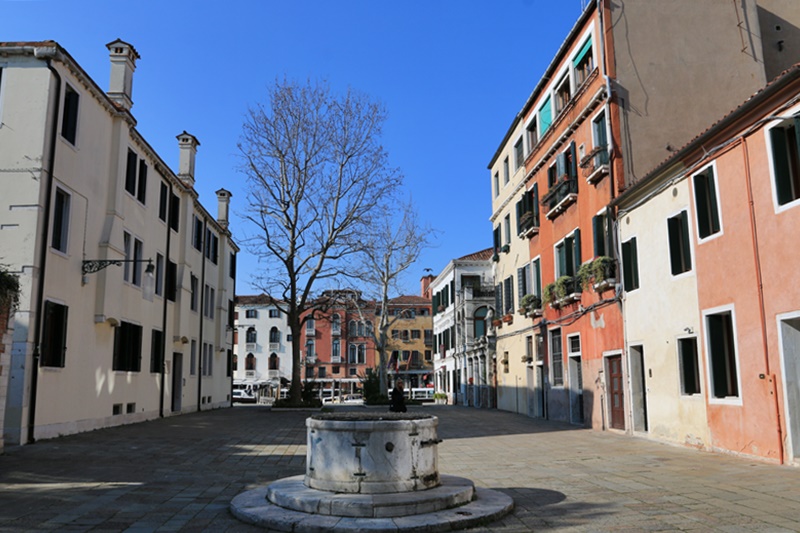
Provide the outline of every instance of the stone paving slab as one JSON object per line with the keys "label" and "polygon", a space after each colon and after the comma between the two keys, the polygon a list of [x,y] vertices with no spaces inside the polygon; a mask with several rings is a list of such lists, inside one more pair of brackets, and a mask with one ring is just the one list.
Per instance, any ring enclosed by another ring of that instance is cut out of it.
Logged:
{"label": "stone paving slab", "polygon": [[[597,432],[509,413],[450,406],[423,406],[410,409],[439,416],[439,472],[471,479],[477,487],[498,490],[513,498],[515,511],[489,526],[477,525],[474,532],[519,532],[548,530],[585,532],[666,531],[775,532],[800,531],[800,469],[668,445],[608,432]],[[232,499],[241,493],[305,471],[305,419],[310,413],[274,412],[263,406],[246,406],[180,416],[49,440],[18,448],[7,448],[0,458],[0,532],[38,531],[191,531],[253,532],[264,530],[238,521],[227,509]]]}

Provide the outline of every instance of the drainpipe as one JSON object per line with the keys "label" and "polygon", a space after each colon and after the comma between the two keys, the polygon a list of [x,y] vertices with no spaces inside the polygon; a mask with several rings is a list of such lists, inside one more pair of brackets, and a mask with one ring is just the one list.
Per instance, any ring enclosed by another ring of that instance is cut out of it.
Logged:
{"label": "drainpipe", "polygon": [[199,331],[199,347],[201,351],[198,355],[197,380],[198,378],[197,395],[197,410],[201,412],[201,400],[203,361],[203,355],[202,353],[204,349],[203,334],[205,315],[204,316],[205,306],[205,278],[206,260],[205,256],[206,248],[209,244],[206,240],[207,220],[204,216],[203,223],[203,232],[201,237],[203,244],[201,251],[201,277],[199,282],[200,300],[200,305],[199,314],[200,318]]}
{"label": "drainpipe", "polygon": [[777,425],[777,432],[779,440],[779,463],[783,465],[785,456],[780,407],[775,375],[771,373],[766,325],[766,317],[761,266],[759,252],[756,217],[752,191],[752,183],[749,159],[749,152],[746,136],[742,136],[743,150],[743,164],[745,172],[749,210],[750,224],[752,236],[754,261],[755,265],[758,294],[760,319],[764,358],[765,373],[772,382],[771,391],[774,402]]}
{"label": "drainpipe", "polygon": [[40,267],[37,288],[37,297],[36,308],[32,314],[35,323],[33,340],[34,344],[32,362],[31,384],[29,402],[27,439],[30,444],[35,442],[34,435],[40,352],[40,340],[42,328],[42,316],[44,305],[44,295],[46,264],[48,253],[48,239],[52,191],[53,186],[57,135],[60,110],[60,101],[62,78],[58,72],[52,65],[51,61],[55,54],[55,50],[41,53],[36,49],[34,53],[39,57],[45,57],[47,67],[53,74],[57,82],[56,97],[53,114],[51,116],[51,129],[49,143],[50,151],[48,161],[48,167],[43,173],[43,177],[47,180],[44,210],[42,219],[40,255],[39,263]]}
{"label": "drainpipe", "polygon": [[[166,246],[164,268],[162,272],[163,279],[162,286],[163,290],[162,299],[162,357],[160,373],[159,414],[160,418],[164,418],[165,374],[166,358],[167,336],[167,321],[168,297],[166,287],[166,275],[169,268],[171,233],[172,202],[173,188],[171,182],[169,185],[169,194],[167,198],[166,242]],[[173,389],[172,394],[176,393]],[[176,291],[178,287],[174,287]]]}

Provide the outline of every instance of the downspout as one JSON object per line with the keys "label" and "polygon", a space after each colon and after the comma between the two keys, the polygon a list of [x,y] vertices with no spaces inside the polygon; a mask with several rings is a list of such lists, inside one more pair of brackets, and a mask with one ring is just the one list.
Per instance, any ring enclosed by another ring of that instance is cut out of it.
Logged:
{"label": "downspout", "polygon": [[[166,287],[166,275],[169,268],[171,233],[172,201],[173,189],[172,182],[169,185],[169,194],[167,198],[166,242],[165,260],[164,267],[162,274],[164,281],[162,281],[163,292],[162,299],[162,347],[160,375],[159,412],[160,419],[164,417],[165,376],[167,337],[167,322],[168,298]],[[173,287],[176,291],[178,287]],[[172,394],[176,393],[173,389]]]}
{"label": "downspout", "polygon": [[777,433],[779,441],[779,463],[783,465],[785,457],[781,416],[776,380],[776,376],[771,373],[766,325],[766,317],[762,273],[759,252],[756,217],[752,189],[752,183],[749,159],[749,150],[746,136],[742,136],[743,150],[743,160],[747,189],[750,223],[752,235],[754,261],[756,272],[756,278],[758,291],[759,309],[763,348],[765,369],[765,373],[769,378],[772,384],[770,392],[774,400],[777,428]]}
{"label": "downspout", "polygon": [[39,263],[40,267],[37,288],[37,308],[32,314],[35,321],[33,345],[31,383],[29,402],[27,439],[30,444],[35,442],[34,435],[40,352],[40,340],[42,328],[42,314],[44,306],[44,295],[46,264],[48,253],[48,236],[50,223],[52,191],[59,118],[62,80],[61,76],[52,65],[51,60],[55,55],[55,51],[40,55],[37,48],[34,53],[40,57],[46,57],[47,68],[53,73],[57,83],[54,111],[51,116],[50,151],[48,161],[48,167],[43,174],[47,182],[41,237],[40,258]]}
{"label": "downspout", "polygon": [[206,240],[207,220],[204,216],[203,223],[203,232],[201,237],[203,244],[201,252],[201,276],[198,289],[200,292],[200,304],[199,315],[200,319],[199,330],[199,344],[200,352],[197,356],[198,365],[197,370],[197,377],[198,381],[197,392],[197,411],[201,412],[201,397],[203,370],[203,353],[204,347],[203,334],[205,315],[205,278],[206,260],[205,255],[208,244]]}

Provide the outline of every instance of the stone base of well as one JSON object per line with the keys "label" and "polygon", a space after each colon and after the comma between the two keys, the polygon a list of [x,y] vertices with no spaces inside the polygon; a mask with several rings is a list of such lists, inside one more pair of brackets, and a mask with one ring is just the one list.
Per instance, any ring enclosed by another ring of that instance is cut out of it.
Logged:
{"label": "stone base of well", "polygon": [[296,476],[279,480],[268,486],[242,493],[232,500],[230,510],[239,520],[276,531],[302,532],[306,533],[335,531],[451,531],[486,524],[505,516],[514,508],[512,497],[498,491],[476,488],[470,480],[453,476],[441,475],[441,486],[429,490],[390,495],[386,494],[363,494],[333,493],[310,488],[303,483],[303,476]]}

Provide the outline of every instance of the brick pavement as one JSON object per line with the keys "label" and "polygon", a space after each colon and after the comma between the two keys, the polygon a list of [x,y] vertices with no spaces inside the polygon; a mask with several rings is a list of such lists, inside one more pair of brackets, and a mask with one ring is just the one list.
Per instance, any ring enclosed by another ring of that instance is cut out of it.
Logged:
{"label": "brick pavement", "polygon": [[[476,531],[517,532],[550,529],[561,531],[800,531],[800,469],[687,449],[609,433],[600,433],[503,412],[431,405],[421,408],[440,417],[439,471],[470,478],[479,486],[502,490],[515,498],[516,511],[501,521]],[[0,531],[260,531],[233,518],[227,508],[233,496],[279,478],[304,473],[306,413],[274,412],[255,406],[197,413],[55,439],[20,448],[9,448],[0,458]]]}

